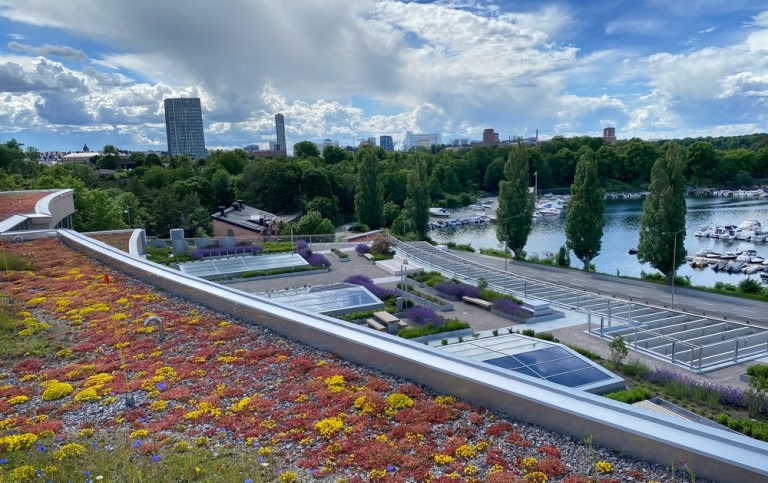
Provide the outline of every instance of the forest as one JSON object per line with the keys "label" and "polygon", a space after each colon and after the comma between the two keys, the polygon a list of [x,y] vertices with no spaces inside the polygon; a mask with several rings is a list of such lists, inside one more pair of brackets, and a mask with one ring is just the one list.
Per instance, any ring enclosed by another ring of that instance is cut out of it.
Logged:
{"label": "forest", "polygon": [[[0,146],[0,189],[4,191],[37,189],[72,188],[75,192],[74,228],[83,232],[133,227],[144,227],[150,236],[167,237],[170,229],[183,227],[188,236],[208,236],[212,234],[210,215],[221,206],[230,206],[236,200],[275,214],[303,212],[311,216],[293,228],[298,233],[318,233],[339,225],[357,221],[356,196],[361,178],[361,160],[374,154],[377,161],[376,182],[384,204],[382,225],[368,228],[391,228],[396,234],[407,203],[409,174],[426,165],[426,182],[430,205],[451,208],[472,204],[482,192],[498,192],[511,147],[476,147],[455,148],[443,146],[388,153],[378,147],[366,146],[355,153],[329,145],[321,154],[314,143],[305,141],[295,144],[293,157],[255,158],[240,149],[210,152],[207,158],[194,160],[184,156],[173,157],[137,152],[131,153],[129,166],[115,166],[118,150],[113,146],[105,146],[91,164],[44,165],[36,162],[37,154],[34,148],[24,149],[12,138]],[[663,141],[646,141],[635,138],[606,145],[602,138],[584,136],[569,138],[557,137],[526,148],[529,162],[530,187],[536,185],[540,193],[568,191],[574,180],[577,163],[585,151],[593,151],[598,164],[598,178],[607,192],[645,191],[650,180],[651,168],[662,152]],[[768,177],[768,133],[711,138],[687,138],[677,141],[685,150],[685,178],[690,187],[752,187]]]}

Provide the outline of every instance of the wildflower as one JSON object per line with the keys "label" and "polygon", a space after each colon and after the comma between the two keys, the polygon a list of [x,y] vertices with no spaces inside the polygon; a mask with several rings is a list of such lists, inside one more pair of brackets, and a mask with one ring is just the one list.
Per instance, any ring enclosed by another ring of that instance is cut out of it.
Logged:
{"label": "wildflower", "polygon": [[160,459],[161,458],[157,455],[153,455],[151,459],[152,459],[153,462],[158,462]]}
{"label": "wildflower", "polygon": [[253,483],[253,480],[249,478],[245,480],[244,483]]}
{"label": "wildflower", "polygon": [[6,464],[8,463],[8,459],[4,458],[2,459],[0,459],[0,464]]}
{"label": "wildflower", "polygon": [[138,440],[134,442],[133,447],[134,449],[138,448],[141,444],[141,440]]}
{"label": "wildflower", "polygon": [[163,391],[167,389],[167,385],[161,382],[157,384],[157,388],[159,391]]}
{"label": "wildflower", "polygon": [[43,445],[39,445],[37,449],[38,449],[38,451],[42,452],[46,450],[46,447]]}
{"label": "wildflower", "polygon": [[390,466],[386,466],[388,467],[386,468],[388,472],[392,472],[395,471],[395,467],[391,465],[388,465]]}

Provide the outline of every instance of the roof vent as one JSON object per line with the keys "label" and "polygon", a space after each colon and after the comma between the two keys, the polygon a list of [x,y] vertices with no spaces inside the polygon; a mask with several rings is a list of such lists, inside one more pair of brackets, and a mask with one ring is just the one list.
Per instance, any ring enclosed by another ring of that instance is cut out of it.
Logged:
{"label": "roof vent", "polygon": [[225,206],[218,206],[220,216],[226,216],[225,210]]}

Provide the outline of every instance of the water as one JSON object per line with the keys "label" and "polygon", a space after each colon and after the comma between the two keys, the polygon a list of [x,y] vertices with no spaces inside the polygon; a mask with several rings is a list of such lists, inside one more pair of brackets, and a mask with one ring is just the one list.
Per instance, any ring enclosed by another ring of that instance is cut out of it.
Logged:
{"label": "water", "polygon": [[[730,241],[693,236],[700,225],[738,225],[744,220],[755,219],[761,222],[765,228],[768,223],[768,199],[746,198],[687,198],[686,236],[678,235],[678,243],[684,243],[687,252],[693,253],[704,247],[712,247],[718,252],[756,249],[760,256],[768,257],[768,245],[764,242]],[[650,265],[639,263],[635,255],[628,255],[628,250],[638,245],[643,200],[606,200],[605,223],[601,254],[593,260],[598,272],[616,275],[639,277],[642,271],[649,273],[657,272]],[[565,215],[557,217],[545,217],[534,220],[532,231],[525,248],[528,255],[537,254],[541,257],[557,252],[566,241],[564,229]],[[454,242],[458,244],[469,244],[474,248],[502,248],[502,244],[496,239],[494,224],[466,225],[453,229],[432,230],[429,236],[438,243]],[[711,287],[718,281],[735,284],[745,279],[747,275],[719,273],[709,268],[691,268],[687,263],[678,268],[678,275],[689,276],[694,285]],[[581,262],[572,255],[571,265],[581,268]]]}

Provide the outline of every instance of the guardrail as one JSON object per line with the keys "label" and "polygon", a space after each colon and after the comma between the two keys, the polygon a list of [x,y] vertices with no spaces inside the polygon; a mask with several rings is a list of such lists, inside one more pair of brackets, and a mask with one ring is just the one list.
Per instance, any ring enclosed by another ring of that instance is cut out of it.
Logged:
{"label": "guardrail", "polygon": [[[452,254],[432,248],[426,249],[418,246],[414,243],[400,241],[390,235],[391,239],[397,243],[398,249],[424,266],[440,271],[442,274],[470,284],[477,285],[480,279],[472,274],[482,272],[483,277],[500,276],[513,283],[523,284],[518,291],[497,283],[489,283],[489,287],[500,292],[517,296],[538,298],[547,301],[553,306],[568,310],[577,310],[587,314],[589,323],[588,333],[607,339],[613,339],[605,330],[605,316],[608,320],[608,326],[614,331],[618,327],[632,330],[634,337],[633,350],[664,360],[697,373],[705,372],[726,365],[755,359],[768,354],[768,331],[737,338],[735,340],[721,341],[711,344],[695,344],[639,327],[633,320],[633,311],[650,310],[679,313],[670,309],[657,307],[632,301],[615,305],[617,301],[588,292],[561,286],[474,263]],[[641,333],[669,340],[670,351],[658,352],[638,346],[637,339]],[[605,302],[607,314],[587,308],[597,301]],[[595,315],[601,316],[600,329],[593,329],[591,319]],[[766,346],[761,350],[754,350],[755,345],[753,341],[763,342],[765,336]],[[732,350],[713,353],[717,347],[723,347],[733,343]],[[561,303],[556,296],[571,294],[567,303]],[[614,310],[622,306],[626,306],[626,315],[617,315]],[[543,288],[546,293],[533,295],[529,293],[537,288]],[[696,317],[717,322],[722,322],[718,319],[696,315]],[[730,322],[740,326],[749,327],[737,322]],[[685,316],[695,316],[692,314],[678,313]],[[642,309],[633,308],[638,304]],[[745,351],[748,346],[751,350]]]}

